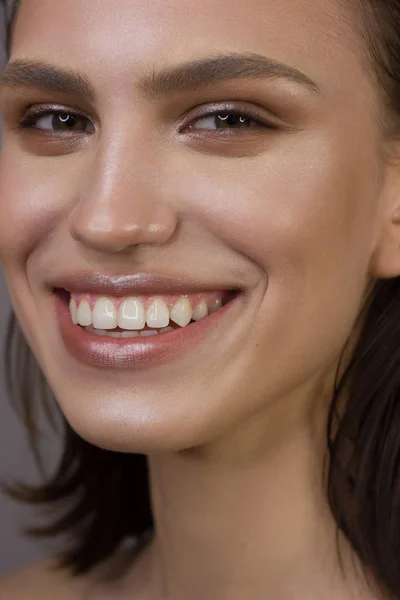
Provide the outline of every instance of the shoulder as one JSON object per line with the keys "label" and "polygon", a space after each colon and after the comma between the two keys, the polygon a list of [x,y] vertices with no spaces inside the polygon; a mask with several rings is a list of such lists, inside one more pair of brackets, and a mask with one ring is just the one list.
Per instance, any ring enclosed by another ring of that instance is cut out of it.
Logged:
{"label": "shoulder", "polygon": [[82,582],[69,576],[67,572],[63,570],[55,569],[55,562],[52,558],[47,560],[32,564],[12,572],[5,577],[0,579],[0,600],[42,600],[49,597],[53,600],[73,600],[78,599],[82,590]]}

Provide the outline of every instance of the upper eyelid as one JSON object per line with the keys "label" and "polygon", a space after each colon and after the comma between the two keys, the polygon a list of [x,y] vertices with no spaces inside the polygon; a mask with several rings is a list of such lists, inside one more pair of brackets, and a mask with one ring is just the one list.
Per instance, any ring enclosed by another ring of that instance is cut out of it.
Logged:
{"label": "upper eyelid", "polygon": [[271,122],[279,120],[274,114],[266,108],[253,102],[245,101],[242,99],[237,99],[233,100],[224,100],[202,103],[191,108],[186,111],[183,116],[183,119],[190,115],[195,119],[213,115],[215,114],[228,112],[232,113],[243,114],[250,116],[254,119],[264,122]]}
{"label": "upper eyelid", "polygon": [[21,120],[27,119],[31,117],[38,117],[45,116],[51,114],[58,114],[63,113],[81,117],[91,121],[93,123],[94,119],[80,110],[74,109],[67,106],[63,106],[40,105],[36,108],[31,107],[25,111],[24,115]]}
{"label": "upper eyelid", "polygon": [[[214,111],[198,116],[192,120],[186,128],[189,128],[189,131],[201,131],[201,127],[197,129],[190,127],[195,123],[204,119],[211,118],[220,114],[226,113],[242,115],[251,120],[257,123],[259,127],[267,129],[271,129],[275,126],[266,119],[261,119],[256,116],[254,116],[250,113],[248,113],[241,111],[233,111],[235,110],[224,111],[218,110],[220,111]],[[224,131],[234,131],[234,129],[229,129],[229,128]],[[219,130],[219,131],[223,132],[223,130]]]}

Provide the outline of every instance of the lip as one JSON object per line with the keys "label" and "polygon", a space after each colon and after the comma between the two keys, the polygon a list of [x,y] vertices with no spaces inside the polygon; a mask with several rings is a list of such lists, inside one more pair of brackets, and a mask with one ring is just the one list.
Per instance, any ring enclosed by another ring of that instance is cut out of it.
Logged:
{"label": "lip", "polygon": [[[207,317],[184,327],[150,337],[120,338],[112,338],[93,334],[78,325],[74,325],[71,318],[66,294],[54,293],[58,321],[61,337],[69,353],[76,359],[85,364],[95,367],[122,370],[141,370],[182,356],[203,342],[209,334],[223,324],[227,319],[230,313],[235,310],[243,294],[239,292],[234,292],[231,299],[218,310]],[[101,280],[94,278],[91,293],[99,293],[97,286],[107,280]],[[121,294],[128,291],[126,287],[127,278],[123,278],[122,285],[118,290]],[[172,290],[177,293],[176,281],[174,281]],[[153,280],[154,286],[161,285],[160,281]],[[105,288],[101,286],[100,293],[105,293]],[[142,287],[137,287],[135,291],[143,291]],[[116,290],[114,286],[111,291],[116,295]],[[161,291],[167,291],[164,285]],[[132,286],[128,292],[132,293]],[[109,292],[112,288],[106,287]],[[87,285],[84,291],[88,291]],[[141,285],[144,280],[140,279]]]}
{"label": "lip", "polygon": [[139,273],[123,276],[106,275],[102,273],[94,273],[80,272],[75,274],[57,275],[48,282],[52,289],[63,289],[69,292],[85,293],[99,295],[104,294],[114,296],[149,294],[185,294],[206,291],[225,290],[236,290],[235,284],[225,285],[199,282],[183,276],[173,276],[157,274]]}

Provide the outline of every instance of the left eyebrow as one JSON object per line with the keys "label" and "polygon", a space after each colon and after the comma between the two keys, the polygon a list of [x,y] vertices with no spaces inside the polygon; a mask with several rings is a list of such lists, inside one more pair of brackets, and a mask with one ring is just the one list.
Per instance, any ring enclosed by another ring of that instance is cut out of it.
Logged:
{"label": "left eyebrow", "polygon": [[0,76],[0,85],[5,86],[12,87],[20,85],[36,87],[46,91],[53,92],[69,93],[91,102],[95,101],[96,94],[90,80],[80,73],[70,70],[59,69],[51,65],[41,61],[21,60],[16,60],[7,64]]}
{"label": "left eyebrow", "polygon": [[150,99],[181,92],[186,92],[229,80],[248,78],[265,78],[269,79],[280,78],[286,79],[306,87],[317,93],[322,94],[321,90],[315,82],[304,73],[291,66],[276,61],[262,55],[250,53],[246,54],[231,53],[214,57],[204,58],[166,68],[158,72],[154,72],[149,76],[143,77],[139,82],[138,86],[145,97]]}

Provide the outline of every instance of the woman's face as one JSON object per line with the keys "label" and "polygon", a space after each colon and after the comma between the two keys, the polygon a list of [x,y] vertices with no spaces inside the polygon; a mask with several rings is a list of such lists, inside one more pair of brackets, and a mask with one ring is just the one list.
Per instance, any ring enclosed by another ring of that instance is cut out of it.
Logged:
{"label": "woman's face", "polygon": [[[28,0],[23,0],[1,95],[4,118],[4,145],[0,161],[0,253],[15,312],[67,419],[82,437],[105,448],[143,452],[186,448],[216,440],[235,430],[251,433],[249,439],[267,443],[286,434],[329,395],[337,359],[356,318],[369,279],[384,185],[376,120],[377,99],[362,40],[339,0],[219,0],[199,4],[197,0]],[[143,308],[153,330],[161,330],[166,306],[186,320],[191,307],[199,320],[156,336],[110,337],[110,326],[140,323]],[[67,306],[71,298],[80,306],[81,325],[73,323]],[[93,321],[101,336],[82,327]]]}

